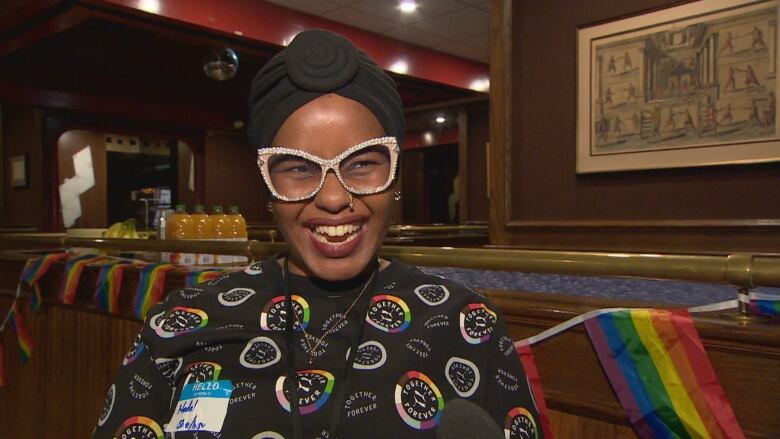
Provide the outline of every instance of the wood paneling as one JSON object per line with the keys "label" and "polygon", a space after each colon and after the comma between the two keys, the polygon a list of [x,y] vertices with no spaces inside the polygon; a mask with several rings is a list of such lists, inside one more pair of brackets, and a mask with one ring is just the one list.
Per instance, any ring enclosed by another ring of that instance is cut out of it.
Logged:
{"label": "wood paneling", "polygon": [[274,222],[271,213],[266,209],[266,205],[270,199],[270,194],[264,184],[257,165],[256,151],[249,147],[244,133],[208,132],[205,138],[205,196],[203,201],[210,206],[216,204],[222,204],[226,210],[229,205],[238,205],[242,214],[246,219],[248,223],[259,224]]}
{"label": "wood paneling", "polygon": [[[40,112],[30,107],[19,106],[7,104],[3,105],[2,112],[3,159],[4,179],[0,184],[4,200],[3,223],[7,225],[42,227],[42,219],[41,202],[43,181],[42,180],[42,120]],[[10,157],[21,154],[28,154],[29,166],[29,186],[25,188],[17,188],[11,187],[9,177]]]}
{"label": "wood paneling", "polygon": [[487,171],[486,144],[489,140],[489,113],[487,105],[475,105],[467,107],[466,116],[466,121],[468,127],[467,140],[468,144],[467,155],[468,172],[467,176],[468,194],[468,212],[467,221],[487,222],[489,218],[489,206],[487,194]]}
{"label": "wood paneling", "polygon": [[[495,0],[491,23],[491,139],[494,150],[491,189],[495,194],[491,207],[494,211],[493,243],[538,248],[715,251],[774,250],[778,249],[777,229],[744,227],[728,228],[728,220],[780,219],[780,204],[768,201],[780,198],[780,163],[576,175],[575,170],[576,62],[576,28],[679,3],[667,0],[601,0],[590,2],[587,8],[572,8],[566,0],[510,2]],[[728,235],[717,238],[719,231],[704,225],[711,221],[722,221]],[[659,224],[671,221],[702,223],[700,229]],[[635,226],[635,222],[645,223],[649,228]]]}
{"label": "wood paneling", "polygon": [[[35,339],[36,349],[28,363],[22,364],[19,359],[13,331],[4,331],[2,337],[6,352],[6,371],[9,383],[0,390],[0,429],[4,438],[29,439],[55,436],[65,438],[88,438],[98,417],[104,397],[124,356],[141,326],[138,322],[61,306],[47,306],[37,313],[25,312],[28,326]],[[8,297],[1,297],[0,308],[6,310],[10,303]]]}

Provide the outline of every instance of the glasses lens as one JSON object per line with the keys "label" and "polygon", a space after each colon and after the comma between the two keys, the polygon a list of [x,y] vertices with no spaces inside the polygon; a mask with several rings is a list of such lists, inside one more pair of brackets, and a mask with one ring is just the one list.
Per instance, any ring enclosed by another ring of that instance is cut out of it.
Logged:
{"label": "glasses lens", "polygon": [[272,186],[279,194],[285,197],[292,198],[304,197],[309,195],[316,190],[320,183],[322,170],[320,165],[304,158],[295,155],[287,154],[273,154],[266,159],[267,172]]}
{"label": "glasses lens", "polygon": [[381,144],[366,147],[343,159],[339,166],[339,172],[344,182],[349,188],[363,193],[383,187],[392,178],[391,174],[392,166],[392,151],[390,145]]}

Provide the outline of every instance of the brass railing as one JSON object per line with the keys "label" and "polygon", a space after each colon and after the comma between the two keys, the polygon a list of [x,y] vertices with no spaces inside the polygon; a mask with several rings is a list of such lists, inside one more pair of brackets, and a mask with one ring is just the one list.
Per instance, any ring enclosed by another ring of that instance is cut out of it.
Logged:
{"label": "brass railing", "polygon": [[[745,294],[748,290],[759,286],[780,287],[780,257],[768,255],[737,254],[725,255],[697,255],[523,250],[513,249],[484,249],[437,247],[383,246],[379,254],[384,257],[394,257],[414,265],[455,267],[473,269],[593,276],[613,276],[695,281],[728,284],[736,286],[741,294]],[[263,259],[273,254],[286,251],[286,244],[250,240],[245,242],[177,241],[69,238],[61,234],[11,234],[0,236],[0,249],[45,249],[78,247],[83,248],[113,249],[122,251],[185,252],[244,255],[254,260]]]}

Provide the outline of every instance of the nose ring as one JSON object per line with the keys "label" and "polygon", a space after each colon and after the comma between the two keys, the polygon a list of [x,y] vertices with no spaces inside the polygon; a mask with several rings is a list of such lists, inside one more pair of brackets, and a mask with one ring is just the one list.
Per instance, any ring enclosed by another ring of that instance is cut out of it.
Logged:
{"label": "nose ring", "polygon": [[350,209],[350,210],[354,210],[353,197],[351,193],[349,193],[349,201],[348,205]]}

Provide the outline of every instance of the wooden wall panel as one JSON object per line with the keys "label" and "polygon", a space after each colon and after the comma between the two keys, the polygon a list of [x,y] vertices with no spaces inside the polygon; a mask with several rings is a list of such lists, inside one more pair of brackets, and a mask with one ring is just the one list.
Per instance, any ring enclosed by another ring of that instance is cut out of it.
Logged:
{"label": "wooden wall panel", "polygon": [[[0,389],[0,430],[3,438],[34,439],[55,436],[66,438],[85,438],[89,436],[97,420],[106,393],[112,382],[125,354],[131,346],[136,333],[140,330],[140,322],[117,318],[73,308],[54,305],[45,307],[37,313],[25,311],[26,320],[37,347],[27,364],[21,364],[13,331],[4,331],[2,337],[6,355],[6,370],[8,384]],[[0,298],[0,309],[6,310],[11,302],[7,296]]]}
{"label": "wooden wall panel", "polygon": [[487,169],[486,144],[489,139],[489,112],[487,106],[472,106],[467,110],[468,140],[468,200],[468,220],[473,221],[487,222],[489,218],[489,210],[487,192]]}
{"label": "wooden wall panel", "polygon": [[273,223],[272,215],[266,209],[266,204],[270,199],[270,195],[263,182],[257,164],[256,153],[248,146],[245,135],[222,132],[208,132],[205,138],[205,196],[203,201],[210,206],[216,204],[222,204],[226,210],[229,205],[238,205],[248,223],[259,224]]}
{"label": "wooden wall panel", "polygon": [[[769,201],[780,198],[780,164],[776,163],[576,175],[575,170],[577,28],[684,2],[665,0],[599,0],[589,2],[587,8],[572,8],[567,0],[532,0],[520,2],[494,0],[491,28],[491,131],[493,172],[497,174],[490,187],[496,195],[491,201],[493,243],[534,248],[621,250],[714,251],[776,251],[780,246],[780,204]],[[713,236],[725,229],[728,236],[717,238]]]}
{"label": "wooden wall panel", "polygon": [[[40,201],[42,196],[42,120],[40,112],[31,107],[4,104],[2,110],[3,161],[4,179],[0,184],[4,201],[4,209],[2,213],[2,221],[4,225],[42,227],[42,214]],[[25,188],[14,188],[10,186],[10,157],[20,154],[28,154],[29,166],[29,186]]]}

